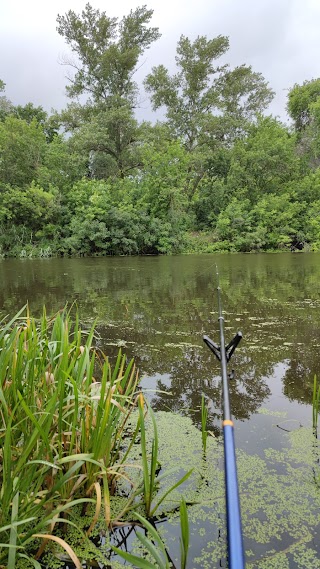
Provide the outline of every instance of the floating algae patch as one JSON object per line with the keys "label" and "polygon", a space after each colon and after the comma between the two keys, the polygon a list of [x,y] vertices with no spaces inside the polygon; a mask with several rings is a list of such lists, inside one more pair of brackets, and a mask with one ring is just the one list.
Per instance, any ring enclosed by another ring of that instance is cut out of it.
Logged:
{"label": "floating algae patch", "polygon": [[185,349],[186,348],[198,348],[199,346],[198,344],[194,344],[186,342],[174,343],[170,343],[168,342],[164,344],[164,347],[173,348]]}
{"label": "floating algae patch", "polygon": [[320,491],[314,479],[314,470],[317,464],[314,439],[311,429],[301,428],[287,435],[289,446],[281,451],[270,449],[265,450],[265,460],[258,457],[251,457],[240,451],[238,455],[238,466],[241,496],[242,516],[246,548],[250,549],[255,555],[248,557],[247,566],[259,569],[269,569],[281,567],[293,569],[307,569],[320,568],[319,553],[316,549],[316,533],[320,523]]}
{"label": "floating algae patch", "polygon": [[[247,568],[258,569],[320,569],[319,553],[316,549],[314,540],[320,521],[320,491],[314,479],[314,470],[318,466],[320,477],[320,467],[317,462],[318,455],[311,429],[302,428],[287,434],[288,446],[280,452],[273,449],[266,449],[264,458],[237,450],[237,456],[243,528],[247,562]],[[189,469],[194,469],[189,480],[164,502],[163,509],[170,510],[182,494],[190,504],[188,510],[190,529],[190,549],[188,567],[206,569],[224,566],[226,549],[224,490],[224,480],[222,464],[223,449],[220,439],[209,438],[206,459],[202,457],[201,434],[192,424],[190,419],[162,412],[157,414],[157,421],[160,446],[160,459],[164,471],[176,465],[181,473]],[[174,562],[179,558],[178,528],[179,522],[177,514],[171,514],[160,530]],[[169,485],[174,482],[174,476],[168,480]]]}
{"label": "floating algae patch", "polygon": [[283,411],[275,411],[262,407],[260,407],[257,412],[260,414],[267,415],[267,416],[280,417],[284,418],[287,416],[287,412]]}

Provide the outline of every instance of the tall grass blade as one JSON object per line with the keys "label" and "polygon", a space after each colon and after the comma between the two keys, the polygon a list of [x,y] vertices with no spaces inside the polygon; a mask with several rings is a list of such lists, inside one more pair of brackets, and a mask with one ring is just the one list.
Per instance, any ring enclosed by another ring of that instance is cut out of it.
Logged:
{"label": "tall grass blade", "polygon": [[[137,537],[144,547],[146,551],[150,553],[157,565],[137,556],[125,552],[120,549],[113,546],[112,548],[117,554],[130,563],[131,563],[136,567],[143,569],[155,569],[155,567],[162,569],[169,569],[170,566],[166,549],[155,527],[147,520],[135,512],[135,516],[145,528],[148,534],[148,537],[142,535],[141,532],[136,532]],[[149,539],[150,536],[153,540]]]}
{"label": "tall grass blade", "polygon": [[42,569],[41,565],[40,564],[37,560],[33,559],[27,555],[19,553],[18,553],[17,557],[26,559],[30,565],[31,563],[35,569]]}
{"label": "tall grass blade", "polygon": [[180,542],[181,564],[181,569],[186,569],[187,565],[188,554],[189,546],[189,537],[190,539],[189,530],[189,523],[187,509],[186,504],[184,499],[182,499],[180,505],[180,521],[181,535]]}
{"label": "tall grass blade", "polygon": [[[16,525],[11,525],[9,542],[11,546],[9,550],[8,559],[8,569],[15,569],[16,555],[17,531]],[[13,488],[14,496],[12,502],[12,510],[11,523],[14,524],[15,521],[17,521],[19,509],[19,493],[17,490],[18,482],[20,481],[16,477],[13,482]]]}
{"label": "tall grass blade", "polygon": [[202,442],[203,452],[205,455],[206,451],[207,439],[208,434],[207,429],[207,425],[208,409],[205,403],[205,399],[204,394],[202,394],[201,405],[201,416],[202,436]]}
{"label": "tall grass blade", "polygon": [[319,410],[320,400],[320,384],[319,387],[317,381],[317,377],[318,376],[314,375],[313,397],[313,406],[312,410],[313,422],[313,428],[315,432],[317,431],[318,423]]}
{"label": "tall grass blade", "polygon": [[158,502],[156,504],[152,510],[150,515],[153,515],[161,504],[166,498],[170,493],[182,484],[189,478],[193,471],[193,469],[189,470],[184,476],[168,489]]}
{"label": "tall grass blade", "polygon": [[113,551],[123,558],[123,559],[129,563],[134,567],[136,567],[140,569],[155,569],[155,567],[154,563],[152,563],[144,559],[132,554],[126,552],[116,547],[112,546]]}

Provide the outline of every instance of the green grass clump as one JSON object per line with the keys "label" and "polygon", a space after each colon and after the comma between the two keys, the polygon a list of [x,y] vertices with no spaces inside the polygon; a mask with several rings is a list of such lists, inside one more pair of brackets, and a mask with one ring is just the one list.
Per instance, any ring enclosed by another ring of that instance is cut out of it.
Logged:
{"label": "green grass clump", "polygon": [[78,568],[81,564],[70,547],[56,532],[58,528],[72,523],[70,515],[74,507],[80,504],[84,513],[89,502],[95,504],[95,513],[87,533],[93,529],[102,508],[107,526],[113,524],[110,515],[110,496],[116,492],[118,480],[123,476],[124,466],[134,435],[125,449],[123,439],[129,418],[135,406],[138,378],[133,361],[126,363],[126,358],[120,352],[112,370],[107,357],[93,349],[94,328],[85,333],[80,328],[78,316],[72,321],[70,314],[65,310],[52,319],[47,317],[45,310],[39,322],[30,316],[25,306],[12,320],[0,322],[0,568],[13,569],[19,559],[32,558],[32,565],[36,567],[47,543],[54,541],[63,547]]}

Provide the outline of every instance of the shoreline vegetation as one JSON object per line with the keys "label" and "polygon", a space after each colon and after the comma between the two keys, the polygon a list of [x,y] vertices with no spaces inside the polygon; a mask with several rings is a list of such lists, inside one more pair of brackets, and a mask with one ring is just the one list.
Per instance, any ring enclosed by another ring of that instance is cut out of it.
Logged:
{"label": "shoreline vegetation", "polygon": [[[192,471],[185,472],[182,477],[180,468],[166,472],[158,461],[158,439],[156,422],[152,410],[147,408],[143,395],[138,386],[139,379],[133,361],[128,361],[120,351],[113,367],[102,352],[93,347],[95,333],[94,328],[84,331],[80,329],[78,316],[64,310],[52,318],[48,318],[44,309],[41,320],[31,318],[28,308],[24,307],[12,320],[1,322],[0,337],[0,358],[1,380],[0,391],[2,426],[1,430],[0,475],[1,509],[0,514],[0,567],[10,569],[27,567],[62,566],[61,551],[80,569],[82,565],[79,559],[93,559],[106,563],[114,553],[110,538],[112,531],[125,526],[141,525],[155,538],[155,527],[151,526],[156,515],[164,513],[160,508],[169,494],[188,479]],[[180,508],[184,568],[187,556],[188,530],[186,505],[182,500]],[[164,557],[163,567],[169,567],[164,545],[157,536],[158,558]],[[152,555],[157,549],[142,535],[141,544]],[[105,547],[100,549],[93,544],[102,531],[106,539]],[[169,508],[179,511],[179,501]],[[170,485],[161,481],[170,474]],[[149,436],[146,436],[147,419]]]}
{"label": "shoreline vegetation", "polygon": [[121,248],[118,252],[101,250],[92,252],[86,251],[61,251],[60,247],[55,248],[46,243],[45,245],[33,243],[24,244],[23,249],[16,245],[4,253],[0,253],[0,260],[12,258],[28,259],[70,258],[89,257],[93,258],[110,257],[150,256],[169,255],[191,255],[195,254],[226,253],[245,253],[249,254],[266,253],[278,254],[291,252],[292,253],[302,253],[319,252],[318,244],[313,244],[305,243],[303,247],[295,248],[291,246],[282,244],[275,248],[263,248],[245,249],[237,246],[237,243],[215,241],[213,235],[206,232],[196,234],[193,232],[182,237],[180,246],[177,250],[148,252],[142,251],[130,251],[122,252]]}
{"label": "shoreline vegetation", "polygon": [[[275,93],[262,75],[244,63],[234,68],[226,63],[230,38],[220,35],[213,38],[199,36],[192,41],[182,34],[176,46],[175,69],[171,72],[162,64],[153,67],[139,86],[133,79],[147,51],[161,36],[160,29],[151,26],[153,11],[144,6],[134,9],[120,20],[87,4],[79,15],[70,9],[65,15],[57,15],[57,31],[64,39],[71,53],[64,63],[70,67],[70,81],[66,89],[70,102],[61,112],[46,113],[42,106],[16,105],[5,96],[5,81],[0,79],[0,257],[18,257],[144,255],[215,252],[320,251],[320,78],[315,78],[300,85],[288,86],[287,110],[291,123],[285,124],[267,112]],[[137,119],[136,112],[147,95],[154,114],[150,121]]]}

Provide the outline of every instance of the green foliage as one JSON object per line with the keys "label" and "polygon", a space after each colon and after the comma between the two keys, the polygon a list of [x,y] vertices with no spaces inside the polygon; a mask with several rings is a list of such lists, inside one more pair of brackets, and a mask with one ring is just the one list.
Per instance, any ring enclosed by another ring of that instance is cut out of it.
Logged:
{"label": "green foliage", "polygon": [[12,223],[17,226],[26,224],[31,231],[36,231],[41,228],[43,224],[51,223],[57,213],[56,204],[56,198],[54,194],[43,190],[43,189],[33,183],[23,191],[8,185],[3,187],[0,197],[1,206],[0,215],[0,223]]}
{"label": "green foliage", "polygon": [[84,122],[75,133],[71,141],[71,146],[81,154],[87,154],[89,157],[89,170],[91,177],[98,179],[106,179],[110,177],[118,177],[123,178],[137,169],[141,162],[139,149],[140,141],[140,130],[137,122],[133,115],[129,104],[122,104],[120,108],[116,107],[104,110],[97,111],[95,115],[91,118],[90,122]]}
{"label": "green foliage", "polygon": [[217,238],[223,243],[230,244],[228,248],[238,251],[267,250],[304,248],[305,236],[302,230],[304,223],[306,204],[293,201],[289,194],[277,195],[271,194],[258,201],[252,209],[248,199],[239,200],[235,197],[219,216],[216,226]]}
{"label": "green foliage", "polygon": [[[33,248],[41,237],[42,241],[42,248],[49,245],[52,240],[52,233],[58,230],[52,230],[60,214],[60,208],[56,192],[52,187],[50,192],[33,183],[28,187],[21,189],[7,185],[1,187],[0,198],[0,247],[2,254],[12,253],[17,256],[21,256],[23,251],[29,248],[28,255],[32,254]],[[44,245],[46,236],[49,242]],[[39,255],[41,247],[39,247]]]}
{"label": "green foliage", "polygon": [[175,211],[170,210],[168,217],[150,211],[150,205],[140,198],[143,181],[128,178],[115,180],[113,184],[100,180],[93,180],[83,179],[75,184],[65,198],[65,206],[69,216],[67,220],[58,246],[61,253],[90,255],[105,254],[109,255],[122,254],[128,255],[143,253],[175,252],[181,246],[182,238],[179,226],[174,218]]}
{"label": "green foliage", "polygon": [[194,195],[199,184],[205,175],[207,161],[216,150],[233,142],[236,137],[241,136],[247,130],[248,124],[260,112],[266,108],[273,96],[261,74],[254,73],[250,67],[243,66],[230,70],[228,65],[219,65],[218,60],[229,49],[229,39],[223,35],[212,39],[199,35],[194,42],[182,35],[178,43],[176,59],[177,72],[171,76],[163,64],[153,68],[145,81],[146,90],[151,94],[151,99],[154,110],[164,107],[168,124],[172,131],[173,136],[182,141],[187,151],[192,154],[187,173],[186,194],[190,199]]}
{"label": "green foliage", "polygon": [[147,91],[151,93],[151,98],[154,110],[165,106],[168,121],[176,136],[182,139],[188,151],[195,151],[198,145],[208,144],[212,138],[219,139],[219,128],[214,132],[219,123],[219,119],[214,116],[218,111],[225,112],[228,117],[238,122],[238,127],[241,127],[241,121],[249,119],[268,105],[273,95],[262,76],[252,72],[250,67],[242,66],[230,71],[227,65],[219,66],[216,60],[226,53],[229,47],[229,39],[224,36],[219,36],[213,39],[208,39],[204,36],[198,36],[194,42],[182,35],[178,43],[176,61],[178,72],[171,77],[168,71],[163,65],[153,68],[152,73],[147,76],[145,83]]}
{"label": "green foliage", "polygon": [[242,234],[247,234],[250,230],[251,226],[250,219],[250,203],[248,199],[242,200],[235,198],[233,198],[230,203],[219,216],[216,225],[216,229],[218,240],[222,242],[229,242],[231,247],[237,247],[237,245],[241,251]]}
{"label": "green foliage", "polygon": [[270,117],[261,117],[256,124],[251,127],[247,138],[238,142],[232,150],[230,168],[227,178],[227,183],[230,192],[243,193],[254,204],[263,194],[275,193],[288,182],[299,177],[300,162],[295,149],[295,139],[279,121]]}
{"label": "green foliage", "polygon": [[136,216],[130,204],[121,201],[122,190],[120,181],[114,188],[108,182],[84,180],[76,183],[66,197],[67,208],[71,215],[69,224],[65,229],[65,236],[60,246],[62,250],[72,253],[93,254],[97,253],[112,254],[121,253],[128,254],[137,253],[136,240],[139,230],[135,223]]}
{"label": "green foliage", "polygon": [[218,216],[228,203],[229,194],[228,189],[224,181],[215,177],[210,177],[208,176],[202,180],[192,199],[191,206],[195,216],[195,228],[198,230],[204,230],[212,227],[217,220]]}
{"label": "green foliage", "polygon": [[48,116],[41,106],[30,104],[14,106],[5,96],[0,97],[0,255],[42,255],[44,250],[53,255],[105,255],[170,254],[185,252],[294,250],[320,250],[319,176],[320,168],[320,79],[293,86],[288,95],[288,111],[295,124],[295,132],[275,118],[262,115],[274,95],[262,75],[245,64],[233,69],[220,61],[229,51],[229,39],[223,35],[212,38],[199,36],[192,41],[182,34],[177,44],[175,73],[171,73],[160,63],[143,81],[154,110],[164,108],[166,118],[160,123],[138,122],[134,112],[140,101],[139,89],[133,79],[141,57],[160,35],[158,29],[150,26],[153,11],[144,6],[135,9],[121,19],[113,18],[87,3],[80,15],[71,10],[57,18],[57,31],[66,41],[76,58],[64,62],[76,71],[67,89],[73,102],[59,113]]}
{"label": "green foliage", "polygon": [[310,204],[307,210],[306,215],[306,242],[310,244],[312,250],[316,251],[320,251],[320,200],[316,200]]}
{"label": "green foliage", "polygon": [[24,187],[37,178],[37,174],[45,153],[46,147],[46,138],[42,128],[34,118],[29,124],[25,121],[11,116],[7,116],[4,122],[0,122],[0,182],[17,186]]}
{"label": "green foliage", "polygon": [[108,17],[105,12],[100,12],[87,3],[80,16],[70,9],[65,16],[58,15],[57,20],[58,24],[57,31],[68,43],[80,62],[80,66],[67,62],[77,70],[71,84],[68,88],[68,92],[71,97],[76,97],[83,93],[89,93],[95,103],[104,102],[109,106],[115,104],[109,100],[115,98],[121,106],[121,101],[135,102],[137,89],[132,77],[140,57],[159,36],[158,28],[147,27],[154,12],[143,6],[130,11],[129,15],[122,18],[120,22],[115,18]]}
{"label": "green foliage", "polygon": [[76,74],[67,88],[70,98],[76,98],[82,94],[87,94],[91,97],[83,109],[77,105],[70,107],[69,112],[62,112],[59,119],[67,129],[76,130],[74,145],[88,156],[89,172],[92,177],[105,179],[111,176],[118,176],[122,178],[129,174],[140,164],[138,148],[140,137],[139,126],[132,112],[138,101],[138,88],[132,78],[137,68],[139,58],[159,36],[158,28],[149,27],[153,11],[143,6],[133,10],[119,22],[116,18],[109,18],[106,13],[94,9],[88,2],[80,16],[71,10],[64,16],[58,16],[58,33],[64,37],[80,63],[75,65],[71,60],[66,63],[76,69]]}
{"label": "green foliage", "polygon": [[179,223],[179,213],[182,217],[188,206],[188,197],[185,190],[188,178],[188,170],[190,163],[190,158],[188,154],[179,142],[171,141],[167,143],[165,141],[160,151],[157,149],[153,143],[145,146],[142,151],[142,157],[144,166],[143,172],[139,186],[141,187],[142,202],[147,203],[151,213],[155,216],[164,220],[173,215],[176,223]]}
{"label": "green foliage", "polygon": [[302,86],[297,84],[289,91],[288,98],[287,109],[290,116],[294,120],[295,129],[300,132],[308,126],[312,120],[312,105],[320,100],[320,79],[312,79],[314,80],[304,82]]}
{"label": "green foliage", "polygon": [[278,195],[272,194],[261,199],[252,210],[250,216],[253,228],[263,229],[265,233],[265,244],[260,248],[265,249],[273,249],[290,247],[295,248],[302,248],[304,241],[304,236],[300,229],[303,227],[303,218],[306,204],[293,201],[288,194]]}
{"label": "green foliage", "polygon": [[8,115],[12,113],[13,108],[14,108],[12,103],[11,102],[6,96],[2,95],[1,97],[0,95],[0,121],[3,122]]}
{"label": "green foliage", "polygon": [[54,138],[57,134],[57,125],[51,120],[50,122],[48,119],[48,115],[41,106],[35,107],[32,103],[28,103],[22,107],[21,105],[13,106],[10,113],[17,118],[21,119],[25,121],[29,124],[34,120],[35,120],[37,124],[41,126],[46,136],[47,142],[52,142]]}

